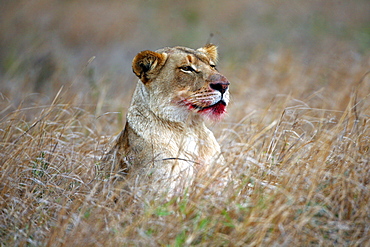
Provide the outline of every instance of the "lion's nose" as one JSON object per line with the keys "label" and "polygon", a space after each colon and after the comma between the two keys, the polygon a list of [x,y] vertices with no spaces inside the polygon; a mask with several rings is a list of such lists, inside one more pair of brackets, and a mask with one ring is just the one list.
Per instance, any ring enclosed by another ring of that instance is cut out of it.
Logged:
{"label": "lion's nose", "polygon": [[218,91],[222,93],[220,94],[224,94],[227,90],[230,84],[226,77],[222,75],[217,73],[218,74],[212,74],[214,75],[210,76],[209,80],[208,80],[210,88]]}
{"label": "lion's nose", "polygon": [[220,92],[222,93],[220,94],[224,94],[227,90],[229,86],[230,83],[227,80],[226,82],[222,81],[217,81],[219,82],[214,82],[210,83],[210,88],[214,90],[216,90]]}

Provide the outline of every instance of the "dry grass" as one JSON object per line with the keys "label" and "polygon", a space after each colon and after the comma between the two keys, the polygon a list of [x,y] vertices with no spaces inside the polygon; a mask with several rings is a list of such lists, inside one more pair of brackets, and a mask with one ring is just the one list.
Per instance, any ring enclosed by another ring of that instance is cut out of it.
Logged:
{"label": "dry grass", "polygon": [[[102,134],[112,130],[103,130],[115,116],[107,115],[95,117],[96,107],[101,99],[93,95],[81,100],[67,90],[60,90],[50,105],[29,107],[20,105],[16,110],[6,106],[1,119],[1,241],[4,246],[24,245],[37,246],[115,246],[119,245],[152,246],[168,245],[173,246],[193,245],[206,246],[242,245],[259,246],[299,246],[318,245],[365,246],[370,243],[370,201],[370,171],[369,76],[361,65],[358,69],[340,70],[346,77],[328,76],[328,88],[313,92],[301,99],[293,98],[306,89],[298,83],[313,76],[312,72],[320,69],[314,66],[306,70],[298,70],[299,61],[286,59],[286,54],[282,53],[285,62],[278,59],[266,64],[269,74],[263,69],[250,73],[249,90],[254,90],[253,78],[266,77],[281,78],[280,87],[292,89],[289,95],[278,95],[262,108],[251,111],[244,107],[247,102],[252,103],[253,99],[242,101],[246,94],[236,87],[228,121],[213,127],[219,135],[227,162],[235,177],[229,187],[220,194],[212,190],[212,183],[205,178],[199,178],[194,185],[198,188],[195,192],[170,199],[153,197],[148,193],[137,194],[125,192],[124,185],[111,183],[110,178],[99,176],[99,159],[108,144]],[[327,93],[332,99],[317,100]],[[256,98],[269,97],[256,93]],[[89,105],[81,105],[81,101],[89,101]],[[281,66],[294,69],[287,72]],[[327,105],[335,101],[336,108]],[[335,80],[335,87],[329,87]]]}
{"label": "dry grass", "polygon": [[[113,0],[103,4],[96,1],[80,1],[61,2],[40,0],[8,2],[0,11],[0,52],[0,110],[0,246],[314,246],[370,246],[370,67],[368,37],[369,3],[360,0],[351,2],[289,1],[279,4],[274,1],[241,1],[233,5],[226,1],[219,8],[205,0],[188,2],[181,6],[174,2],[129,1],[127,6]],[[234,180],[221,192],[213,186],[211,176],[197,178],[190,193],[171,198],[154,196],[149,188],[136,188],[128,193],[125,182],[116,182],[106,175],[110,168],[100,165],[100,158],[109,146],[109,139],[121,129],[135,80],[130,71],[129,61],[139,49],[155,49],[162,45],[186,45],[195,48],[203,43],[213,30],[221,51],[220,69],[231,82],[232,103],[229,108],[229,116],[222,122],[211,126],[219,140]],[[156,28],[167,23],[173,30]],[[128,57],[122,62],[116,54]],[[187,33],[188,26],[198,26]],[[174,12],[173,16],[166,17],[167,12]],[[96,60],[87,62],[94,55]],[[101,12],[100,18],[94,19]]]}

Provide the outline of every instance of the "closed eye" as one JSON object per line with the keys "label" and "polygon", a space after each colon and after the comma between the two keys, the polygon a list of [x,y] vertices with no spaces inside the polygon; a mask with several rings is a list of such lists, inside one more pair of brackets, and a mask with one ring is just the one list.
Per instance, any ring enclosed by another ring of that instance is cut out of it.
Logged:
{"label": "closed eye", "polygon": [[216,69],[216,65],[214,64],[210,64],[210,67]]}

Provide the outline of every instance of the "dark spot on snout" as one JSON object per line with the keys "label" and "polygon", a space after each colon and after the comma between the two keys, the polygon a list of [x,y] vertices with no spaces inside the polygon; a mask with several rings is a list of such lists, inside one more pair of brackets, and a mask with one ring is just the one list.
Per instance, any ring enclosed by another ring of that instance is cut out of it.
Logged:
{"label": "dark spot on snout", "polygon": [[212,75],[210,78],[209,83],[211,89],[216,90],[220,92],[222,93],[220,94],[224,94],[227,90],[230,84],[230,82],[224,76],[220,74],[215,74],[217,75]]}

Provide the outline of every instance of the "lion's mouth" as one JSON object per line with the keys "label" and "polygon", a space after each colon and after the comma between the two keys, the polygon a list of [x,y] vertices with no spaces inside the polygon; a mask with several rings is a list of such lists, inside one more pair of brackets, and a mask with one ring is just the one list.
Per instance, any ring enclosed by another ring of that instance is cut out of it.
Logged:
{"label": "lion's mouth", "polygon": [[209,106],[203,107],[195,105],[191,105],[191,108],[195,109],[198,113],[204,113],[217,116],[220,116],[226,113],[226,106],[227,106],[226,102],[222,99],[216,103]]}
{"label": "lion's mouth", "polygon": [[215,103],[210,105],[203,104],[196,104],[198,103],[202,103],[200,102],[194,103],[196,102],[186,99],[184,99],[180,101],[180,105],[188,106],[187,107],[188,109],[196,113],[201,115],[214,121],[218,121],[222,119],[226,112],[227,100],[223,98],[220,99],[220,100]]}
{"label": "lion's mouth", "polygon": [[222,107],[226,107],[227,104],[226,103],[224,100],[221,100],[216,103],[212,105],[204,107],[198,107],[197,105],[197,109],[198,109],[202,111],[202,110],[206,110],[211,108],[215,108],[216,106],[216,108],[224,106]]}

